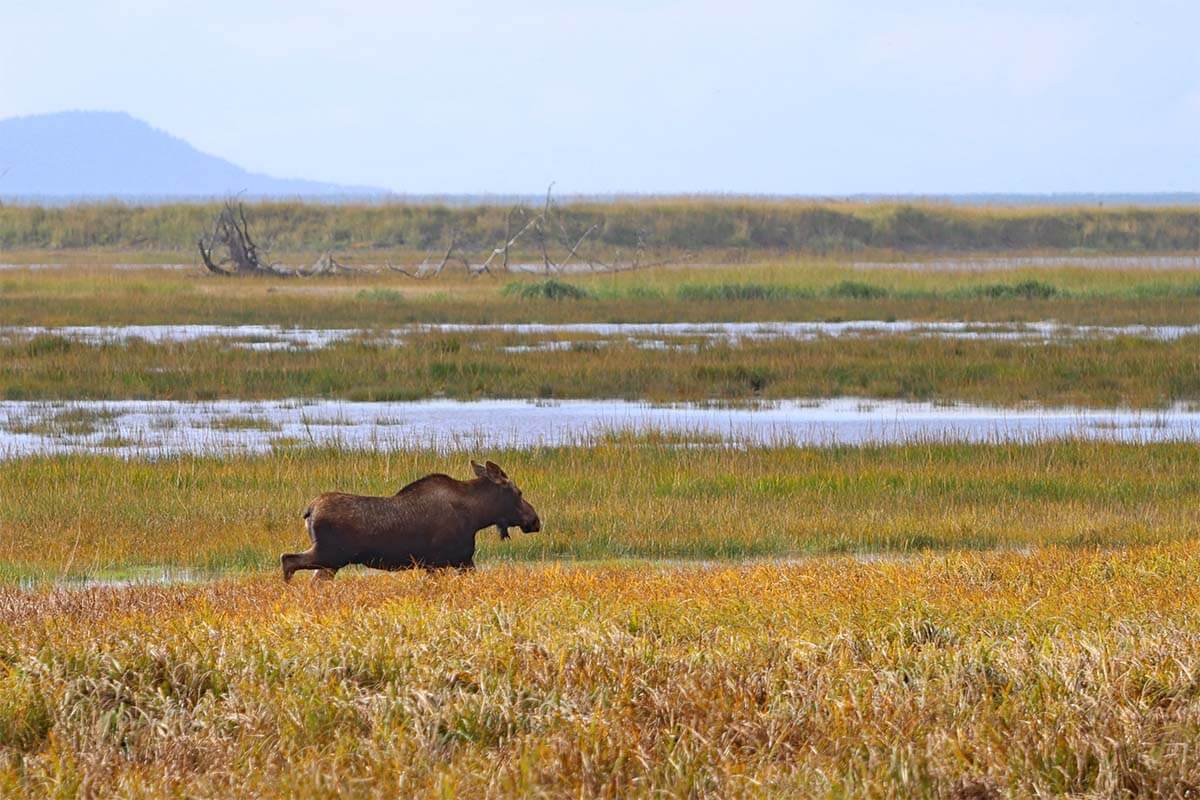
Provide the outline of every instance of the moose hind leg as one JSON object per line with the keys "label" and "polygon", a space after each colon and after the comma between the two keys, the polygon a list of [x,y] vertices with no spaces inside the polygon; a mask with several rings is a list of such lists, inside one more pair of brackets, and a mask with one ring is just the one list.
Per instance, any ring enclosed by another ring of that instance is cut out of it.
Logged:
{"label": "moose hind leg", "polygon": [[295,571],[308,569],[313,570],[322,570],[323,566],[316,562],[314,549],[310,549],[302,553],[286,554],[281,555],[281,565],[284,582],[289,582]]}

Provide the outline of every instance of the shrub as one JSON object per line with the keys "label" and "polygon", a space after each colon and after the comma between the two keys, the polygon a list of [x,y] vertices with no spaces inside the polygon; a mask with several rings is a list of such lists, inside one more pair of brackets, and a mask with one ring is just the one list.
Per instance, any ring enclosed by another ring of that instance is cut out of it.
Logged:
{"label": "shrub", "polygon": [[578,300],[591,298],[592,294],[584,288],[555,279],[552,278],[533,283],[522,283],[516,282],[508,284],[502,292],[507,296],[516,295],[523,299]]}
{"label": "shrub", "polygon": [[745,284],[719,284],[711,285],[683,284],[677,290],[677,298],[684,300],[779,300],[801,298],[810,298],[814,296],[813,291],[796,287],[774,286],[751,283]]}
{"label": "shrub", "polygon": [[1014,298],[1031,299],[1046,299],[1058,296],[1063,293],[1056,287],[1041,281],[1031,279],[1015,284],[994,284],[981,287],[977,290],[977,294],[991,298],[1008,299]]}
{"label": "shrub", "polygon": [[860,299],[875,299],[888,296],[889,292],[887,289],[858,281],[844,280],[828,289],[828,296],[839,298]]}
{"label": "shrub", "polygon": [[356,298],[360,300],[387,303],[401,303],[405,299],[403,293],[394,289],[374,288],[357,291]]}
{"label": "shrub", "polygon": [[66,353],[73,349],[75,345],[70,339],[59,335],[39,335],[30,339],[25,346],[26,354],[31,357],[38,357]]}

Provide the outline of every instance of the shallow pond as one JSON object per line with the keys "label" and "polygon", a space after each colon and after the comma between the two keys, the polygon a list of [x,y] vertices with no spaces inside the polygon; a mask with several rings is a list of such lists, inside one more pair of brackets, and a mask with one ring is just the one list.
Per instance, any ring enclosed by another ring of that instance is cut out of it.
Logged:
{"label": "shallow pond", "polygon": [[40,453],[103,452],[129,456],[151,456],[185,452],[264,452],[275,447],[314,444],[393,449],[428,446],[448,450],[476,450],[494,447],[585,444],[612,432],[669,433],[683,443],[792,444],[822,445],[942,440],[977,442],[1082,437],[1141,442],[1179,440],[1200,442],[1200,407],[1179,405],[1158,411],[1003,408],[842,398],[823,400],[775,402],[736,408],[688,404],[657,405],[611,400],[540,402],[526,400],[382,402],[301,401],[229,401],[207,402],[149,401],[0,402],[0,457]]}
{"label": "shallow pond", "polygon": [[349,328],[316,329],[288,328],[272,325],[169,325],[87,326],[38,327],[0,326],[0,341],[22,341],[38,336],[57,336],[90,344],[119,343],[137,340],[153,343],[187,342],[214,339],[225,340],[235,347],[260,350],[320,348],[339,342],[355,340],[400,344],[409,336],[429,333],[452,334],[499,333],[530,338],[531,342],[515,346],[519,349],[558,349],[570,347],[570,342],[545,339],[560,336],[589,336],[611,341],[629,341],[638,346],[659,349],[686,341],[736,344],[740,342],[778,340],[810,341],[822,338],[881,336],[904,336],[958,340],[999,340],[1031,342],[1124,336],[1165,341],[1200,334],[1200,324],[1174,325],[1073,326],[1051,321],[1024,323],[946,322],[856,320],[841,322],[615,323],[419,324],[380,330]]}

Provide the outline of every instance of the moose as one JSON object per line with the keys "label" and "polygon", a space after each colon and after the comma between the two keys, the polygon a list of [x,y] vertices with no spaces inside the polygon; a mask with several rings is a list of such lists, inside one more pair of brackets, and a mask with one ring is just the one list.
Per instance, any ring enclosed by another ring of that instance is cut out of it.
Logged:
{"label": "moose", "polygon": [[362,496],[336,492],[323,493],[310,503],[302,515],[312,544],[306,552],[283,554],[280,559],[285,582],[298,570],[316,570],[315,579],[331,580],[339,569],[352,563],[385,570],[455,568],[461,570],[473,569],[477,532],[495,524],[502,539],[509,539],[508,528],[517,525],[524,533],[538,532],[542,526],[537,512],[506,473],[492,460],[483,465],[470,461],[477,478],[464,482],[443,474],[431,474],[406,485],[391,497]]}

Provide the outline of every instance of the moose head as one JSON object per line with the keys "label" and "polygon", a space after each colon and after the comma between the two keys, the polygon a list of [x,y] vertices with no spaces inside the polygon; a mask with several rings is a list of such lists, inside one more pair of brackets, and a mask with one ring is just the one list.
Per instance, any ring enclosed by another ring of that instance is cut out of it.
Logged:
{"label": "moose head", "polygon": [[523,499],[521,491],[503,470],[495,463],[489,460],[483,466],[472,459],[471,464],[473,470],[478,477],[490,490],[489,494],[493,503],[497,528],[502,539],[509,539],[508,527],[516,526],[526,533],[538,532],[541,527],[539,516],[533,506]]}

